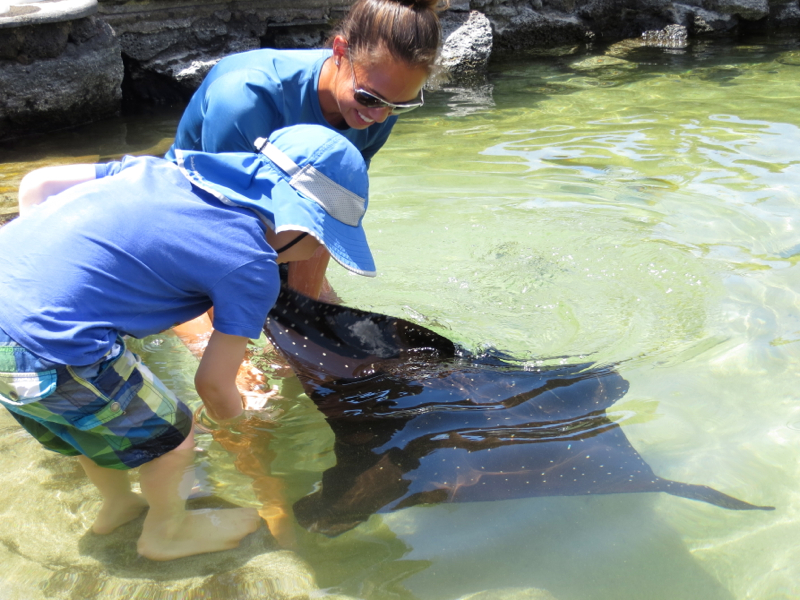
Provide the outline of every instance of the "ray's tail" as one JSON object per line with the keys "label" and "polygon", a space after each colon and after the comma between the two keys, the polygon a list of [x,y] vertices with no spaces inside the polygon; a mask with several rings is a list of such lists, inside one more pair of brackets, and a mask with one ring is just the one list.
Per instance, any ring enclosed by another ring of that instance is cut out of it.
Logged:
{"label": "ray's tail", "polygon": [[769,506],[760,506],[751,504],[730,496],[708,486],[682,483],[668,480],[662,480],[663,484],[660,490],[672,495],[689,499],[701,501],[723,508],[731,510],[761,510],[768,511],[775,510],[775,507]]}

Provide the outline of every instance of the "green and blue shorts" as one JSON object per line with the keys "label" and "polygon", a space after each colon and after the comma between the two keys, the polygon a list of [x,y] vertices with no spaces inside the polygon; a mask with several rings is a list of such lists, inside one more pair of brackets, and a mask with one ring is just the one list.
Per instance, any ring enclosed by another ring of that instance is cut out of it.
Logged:
{"label": "green and blue shorts", "polygon": [[189,408],[158,380],[136,355],[127,349],[122,338],[118,339],[114,351],[93,365],[78,367],[54,363],[43,359],[19,345],[0,329],[0,401],[20,424],[47,449],[66,455],[85,455],[101,467],[124,470],[136,467],[153,460],[179,446],[190,434],[192,427],[192,414]]}

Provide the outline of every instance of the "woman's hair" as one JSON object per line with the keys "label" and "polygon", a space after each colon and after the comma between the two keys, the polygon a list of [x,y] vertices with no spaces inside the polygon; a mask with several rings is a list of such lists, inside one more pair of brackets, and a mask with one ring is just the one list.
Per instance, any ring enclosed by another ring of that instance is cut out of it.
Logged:
{"label": "woman's hair", "polygon": [[441,37],[441,28],[437,13],[448,6],[449,0],[357,0],[345,17],[332,33],[331,42],[336,35],[341,35],[347,40],[352,53],[357,59],[378,60],[387,52],[395,59],[402,61],[410,66],[430,69],[436,57]]}

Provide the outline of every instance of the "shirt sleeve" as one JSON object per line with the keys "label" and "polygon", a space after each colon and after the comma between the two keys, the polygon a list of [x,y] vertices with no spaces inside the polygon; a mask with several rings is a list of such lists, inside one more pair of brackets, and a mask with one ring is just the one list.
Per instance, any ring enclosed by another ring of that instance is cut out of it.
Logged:
{"label": "shirt sleeve", "polygon": [[202,127],[201,146],[203,151],[212,153],[241,151],[255,152],[254,143],[258,137],[267,137],[275,130],[283,126],[283,119],[277,107],[283,94],[281,83],[272,79],[264,71],[243,69],[230,72],[213,82],[206,92],[205,100],[206,104]]}
{"label": "shirt sleeve", "polygon": [[121,160],[95,164],[95,178],[98,179],[115,175],[119,173],[124,169],[141,160],[142,158],[125,155]]}
{"label": "shirt sleeve", "polygon": [[279,292],[280,282],[277,264],[271,258],[252,262],[232,271],[215,284],[210,294],[214,309],[213,327],[223,333],[255,339],[260,336],[268,313],[274,305]]}
{"label": "shirt sleeve", "polygon": [[101,163],[95,164],[95,178],[100,179],[109,176],[111,176],[119,172],[121,165],[121,161],[115,161],[108,163]]}

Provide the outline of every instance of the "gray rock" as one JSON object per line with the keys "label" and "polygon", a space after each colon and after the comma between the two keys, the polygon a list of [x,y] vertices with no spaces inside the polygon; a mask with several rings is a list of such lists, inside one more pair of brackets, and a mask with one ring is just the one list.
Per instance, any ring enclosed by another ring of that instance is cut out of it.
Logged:
{"label": "gray rock", "polygon": [[796,1],[777,6],[776,15],[776,20],[785,25],[786,26],[791,26],[796,28],[800,23],[800,2]]}
{"label": "gray rock", "polygon": [[686,27],[681,25],[672,24],[667,26],[662,30],[655,30],[645,31],[642,35],[642,44],[648,47],[675,48],[685,48],[688,44],[688,33]]}
{"label": "gray rock", "polygon": [[448,9],[452,12],[469,12],[471,9],[469,0],[450,0]]}
{"label": "gray rock", "polygon": [[716,10],[721,13],[726,14],[737,15],[746,20],[754,21],[768,16],[770,12],[768,0],[718,0],[716,4]]}
{"label": "gray rock", "polygon": [[[638,48],[645,47],[655,47],[669,49],[682,49],[688,46],[688,35],[687,28],[681,25],[672,24],[661,30],[652,30],[644,32],[640,37],[620,41],[610,46],[606,52],[606,56],[601,58],[607,59],[610,57],[620,57],[624,56],[629,52]],[[609,66],[605,64],[601,66]]]}
{"label": "gray rock", "polygon": [[500,56],[515,54],[522,50],[534,48],[551,48],[586,41],[591,32],[591,28],[588,23],[575,14],[547,8],[536,2],[499,2],[495,5],[488,0],[473,0],[472,4],[474,8],[482,9],[491,23],[493,34],[493,54]]}
{"label": "gray rock", "polygon": [[141,68],[174,80],[187,89],[192,91],[199,87],[208,71],[222,58],[230,54],[248,51],[259,48],[257,39],[242,38],[229,39],[218,52],[214,54],[188,49],[171,53],[162,53],[153,59],[141,63]]}
{"label": "gray rock", "polygon": [[[78,11],[93,10],[95,0],[0,0],[0,137],[66,127],[112,114],[118,108],[120,92],[116,91],[121,53],[126,60],[125,102],[180,103],[188,99],[213,64],[228,54],[262,47],[301,48],[322,46],[334,23],[347,12],[353,0],[137,0],[99,0],[98,15],[116,32],[116,41],[108,44],[103,57],[97,52],[90,57],[67,47],[87,45],[96,31],[84,39],[76,35],[71,21],[52,21],[69,6]],[[681,0],[677,4],[664,0],[451,0],[451,8],[442,15],[446,37],[440,61],[444,71],[450,73],[455,83],[483,85],[480,77],[490,57],[517,56],[522,51],[543,51],[601,41],[634,40],[646,32],[642,43],[672,49],[685,47],[682,34],[668,32],[669,25],[683,26],[689,37],[730,35],[748,21],[773,28],[796,28],[800,23],[800,3],[796,0]],[[18,26],[36,18],[40,33]]]}
{"label": "gray rock", "polygon": [[492,33],[490,24],[486,16],[476,10],[468,13],[447,13],[442,19],[444,43],[437,63],[449,76],[452,81],[461,81],[478,79],[482,80],[491,54],[492,46]]}
{"label": "gray rock", "polygon": [[47,131],[85,123],[116,114],[120,109],[123,66],[118,41],[110,27],[95,16],[65,23],[48,23],[4,30],[0,47],[0,139],[22,134]]}
{"label": "gray rock", "polygon": [[263,47],[285,47],[298,48],[321,47],[329,34],[331,23],[344,15],[350,4],[349,0],[246,0],[235,3],[223,0],[147,0],[136,2],[106,0],[100,4],[100,13],[118,34],[128,70],[127,94],[133,102],[178,103],[188,100],[212,65],[226,55]]}
{"label": "gray rock", "polygon": [[729,14],[724,14],[694,6],[690,6],[681,4],[674,4],[673,8],[674,20],[685,25],[692,35],[697,36],[716,36],[723,35],[734,30],[738,25],[738,18]]}
{"label": "gray rock", "polygon": [[97,10],[97,0],[51,0],[46,2],[35,0],[0,0],[0,29],[47,23],[70,21],[80,19],[95,14]]}
{"label": "gray rock", "polygon": [[[637,48],[666,48],[676,50],[686,48],[689,44],[689,36],[686,28],[682,25],[668,25],[663,29],[646,31],[639,37],[621,41],[611,45],[606,52],[606,56],[597,58],[607,59],[610,57],[620,57]],[[606,59],[601,66],[609,66]]]}

